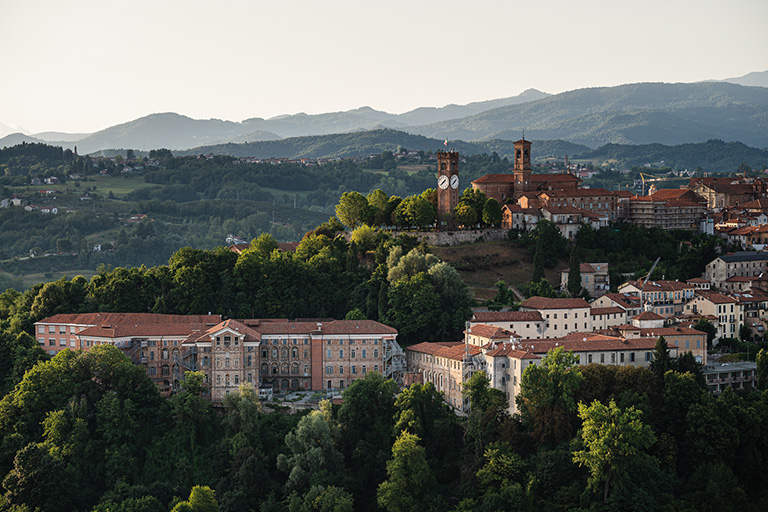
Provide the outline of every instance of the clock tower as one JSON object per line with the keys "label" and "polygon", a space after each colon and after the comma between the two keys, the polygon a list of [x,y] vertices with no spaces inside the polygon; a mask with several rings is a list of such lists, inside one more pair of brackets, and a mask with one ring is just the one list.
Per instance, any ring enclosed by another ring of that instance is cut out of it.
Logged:
{"label": "clock tower", "polygon": [[532,172],[531,161],[531,147],[532,143],[523,138],[515,142],[514,141],[515,155],[514,168],[513,172],[514,176],[514,198],[516,199],[529,190],[531,190],[530,177]]}
{"label": "clock tower", "polygon": [[448,151],[438,151],[437,156],[438,161],[437,166],[437,224],[438,230],[443,229],[452,229],[456,226],[452,218],[452,213],[458,204],[459,196],[459,154],[454,150]]}

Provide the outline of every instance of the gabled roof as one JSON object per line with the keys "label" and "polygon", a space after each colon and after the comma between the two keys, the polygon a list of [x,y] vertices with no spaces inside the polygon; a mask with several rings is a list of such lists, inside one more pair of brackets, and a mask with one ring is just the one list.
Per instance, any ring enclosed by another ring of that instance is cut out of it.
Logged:
{"label": "gabled roof", "polygon": [[500,327],[486,324],[473,324],[466,333],[480,337],[490,339],[508,339],[513,336],[519,337],[516,333]]}
{"label": "gabled roof", "polygon": [[515,180],[514,174],[504,173],[496,173],[494,174],[487,174],[476,179],[471,182],[473,184],[514,184]]}
{"label": "gabled roof", "polygon": [[35,323],[52,324],[94,325],[116,325],[125,324],[130,325],[167,323],[180,324],[208,324],[213,325],[221,322],[221,315],[173,315],[146,313],[82,313],[80,314],[58,314],[41,320]]}
{"label": "gabled roof", "polygon": [[473,345],[466,345],[462,342],[453,342],[453,344],[446,343],[422,342],[405,348],[406,351],[428,354],[438,357],[455,360],[462,361],[467,350],[468,349],[470,355],[477,355],[481,353],[481,348]]}
{"label": "gabled roof", "polygon": [[519,305],[522,308],[527,308],[539,310],[554,309],[568,309],[589,308],[589,304],[582,298],[549,298],[536,296],[528,299]]}
{"label": "gabled roof", "polygon": [[650,320],[662,320],[665,318],[652,311],[645,311],[633,317],[633,320],[647,321]]}
{"label": "gabled roof", "polygon": [[476,322],[530,322],[543,321],[543,318],[538,311],[478,311],[473,314],[472,320]]}
{"label": "gabled roof", "polygon": [[591,315],[593,316],[605,314],[624,314],[625,310],[620,307],[616,306],[612,306],[608,307],[596,308],[591,308]]}

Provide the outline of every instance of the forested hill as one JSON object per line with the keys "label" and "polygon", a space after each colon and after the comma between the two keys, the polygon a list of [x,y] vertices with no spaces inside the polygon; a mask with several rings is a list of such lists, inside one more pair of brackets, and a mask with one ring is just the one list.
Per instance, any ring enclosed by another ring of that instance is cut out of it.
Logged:
{"label": "forested hill", "polygon": [[466,118],[418,127],[409,127],[407,131],[428,136],[474,140],[490,138],[516,138],[523,129],[530,139],[561,139],[595,147],[608,143],[639,144],[659,143],[678,144],[697,142],[718,138],[730,141],[741,141],[748,145],[762,147],[768,146],[768,87],[748,87],[726,83],[669,84],[657,83],[641,83],[610,87],[581,89],[567,92],[524,104],[501,107]]}
{"label": "forested hill", "polygon": [[661,165],[675,169],[688,169],[693,170],[700,167],[708,171],[719,171],[736,169],[741,163],[745,163],[753,169],[763,169],[768,167],[768,148],[760,149],[747,146],[740,142],[725,142],[721,140],[710,140],[704,143],[684,144],[674,146],[659,144],[633,145],[621,144],[608,144],[595,149],[578,153],[575,158],[596,162],[607,161],[619,162],[627,167],[641,166],[647,164]]}
{"label": "forested hill", "polygon": [[[173,152],[178,155],[218,154],[239,157],[274,158],[340,158],[378,154],[384,151],[395,151],[399,147],[420,151],[436,151],[445,149],[445,139],[430,138],[390,129],[379,129],[350,133],[299,137],[270,141],[263,141],[238,144],[224,144],[198,147],[187,151]],[[514,155],[513,140],[495,140],[468,142],[457,140],[448,140],[448,146],[462,154],[470,155],[495,152],[501,156],[510,156]],[[534,141],[537,157],[561,157],[588,150],[586,146],[563,141]]]}

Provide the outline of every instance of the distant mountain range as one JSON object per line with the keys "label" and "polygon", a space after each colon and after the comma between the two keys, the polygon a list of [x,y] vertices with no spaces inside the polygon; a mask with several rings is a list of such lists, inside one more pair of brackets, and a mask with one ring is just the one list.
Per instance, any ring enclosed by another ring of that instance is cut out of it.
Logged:
{"label": "distant mountain range", "polygon": [[[110,149],[150,150],[156,148],[201,152],[222,144],[243,144],[241,149],[228,148],[227,152],[242,153],[249,150],[281,149],[280,153],[270,156],[303,156],[299,154],[283,154],[293,143],[289,138],[354,133],[388,128],[430,138],[455,141],[473,141],[481,146],[491,141],[515,141],[525,133],[526,138],[538,140],[558,140],[594,148],[607,144],[680,144],[701,142],[711,139],[742,142],[751,147],[768,148],[768,87],[754,86],[768,82],[768,72],[759,72],[726,81],[688,84],[643,83],[609,87],[582,89],[551,95],[532,89],[513,97],[461,105],[449,105],[439,108],[419,108],[403,114],[391,114],[365,107],[348,111],[315,115],[301,114],[280,116],[269,119],[253,118],[238,122],[218,120],[198,120],[174,113],[153,114],[91,134],[67,134],[51,132],[32,135],[12,134],[0,139],[0,147],[26,142],[44,142],[70,148],[76,146],[81,154]],[[749,85],[729,83],[739,81]]]}

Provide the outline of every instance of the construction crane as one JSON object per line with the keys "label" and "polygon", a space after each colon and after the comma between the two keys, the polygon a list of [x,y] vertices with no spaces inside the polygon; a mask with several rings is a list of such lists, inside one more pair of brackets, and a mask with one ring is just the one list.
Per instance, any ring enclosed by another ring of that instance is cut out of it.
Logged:
{"label": "construction crane", "polygon": [[644,311],[644,304],[643,295],[644,289],[652,274],[660,260],[660,257],[657,257],[645,279],[642,286],[640,291],[641,305],[641,313],[645,312]]}

